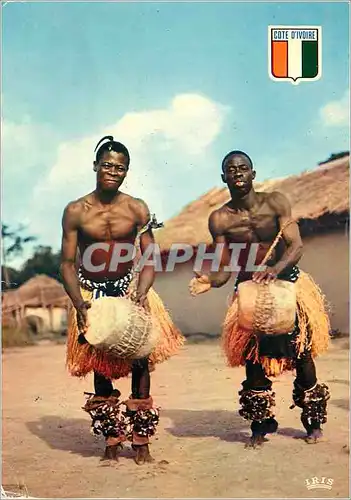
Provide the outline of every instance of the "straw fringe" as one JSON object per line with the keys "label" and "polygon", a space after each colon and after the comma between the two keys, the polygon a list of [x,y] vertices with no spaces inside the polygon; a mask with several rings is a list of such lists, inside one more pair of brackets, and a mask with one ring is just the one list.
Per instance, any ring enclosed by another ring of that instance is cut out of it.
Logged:
{"label": "straw fringe", "polygon": [[161,363],[168,359],[172,356],[175,355],[184,344],[185,338],[174,324],[160,297],[152,287],[148,293],[148,302],[151,313],[158,322],[160,326],[162,334],[160,342],[151,354],[149,358],[152,364]]}
{"label": "straw fringe", "polygon": [[[297,301],[297,313],[300,332],[297,341],[297,352],[299,356],[307,348],[311,349],[312,356],[316,357],[327,351],[329,344],[329,338],[330,325],[327,310],[327,304],[325,298],[320,289],[309,274],[300,270],[300,276],[296,283]],[[293,362],[289,359],[278,359],[263,357],[259,358],[257,337],[251,332],[238,327],[238,312],[237,301],[235,297],[232,304],[228,310],[222,327],[222,346],[229,366],[233,367],[245,365],[246,358],[256,362],[261,362],[267,376],[275,377],[286,371],[293,370]]]}
{"label": "straw fringe", "polygon": [[[80,377],[84,377],[94,370],[108,378],[114,379],[127,376],[131,369],[131,363],[118,358],[113,358],[101,351],[96,349],[88,343],[82,344],[78,343],[78,331],[75,308],[71,307],[68,318],[68,333],[66,355],[66,365],[68,370],[72,376]],[[92,301],[92,292],[86,290],[81,288],[82,297],[84,301]]]}
{"label": "straw fringe", "polygon": [[303,352],[306,340],[309,335],[310,341],[307,346],[311,348],[311,352],[314,358],[328,351],[330,340],[330,323],[328,313],[329,306],[324,295],[319,287],[308,273],[301,271],[300,276],[296,283],[297,289],[298,318],[300,331],[299,342],[299,355]]}
{"label": "straw fringe", "polygon": [[[132,364],[131,360],[128,360],[110,356],[88,344],[80,344],[78,341],[78,332],[75,309],[71,307],[68,319],[68,333],[66,355],[66,366],[70,374],[77,377],[84,377],[94,370],[110,379],[116,379],[125,377],[131,372]],[[179,331],[172,322],[171,318],[157,293],[151,288],[148,294],[148,306],[152,315],[160,324],[162,335],[159,343],[149,357],[149,360],[152,365],[163,362],[178,352],[185,340]],[[89,301],[92,300],[92,293],[82,288],[81,289],[83,300]]]}
{"label": "straw fringe", "polygon": [[267,377],[278,377],[282,373],[286,371],[290,371],[294,369],[293,361],[291,359],[281,358],[283,359],[278,359],[265,357],[261,357],[260,360],[263,368]]}

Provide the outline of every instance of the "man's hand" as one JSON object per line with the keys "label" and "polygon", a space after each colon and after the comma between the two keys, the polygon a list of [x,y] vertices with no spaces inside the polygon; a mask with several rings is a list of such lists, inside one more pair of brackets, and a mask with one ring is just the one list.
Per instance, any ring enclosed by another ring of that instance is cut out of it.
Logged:
{"label": "man's hand", "polygon": [[136,304],[142,307],[145,307],[146,303],[147,296],[147,292],[144,291],[140,289],[137,289],[135,292],[130,295],[131,300]]}
{"label": "man's hand", "polygon": [[263,271],[258,271],[253,274],[252,279],[254,282],[259,283],[267,284],[273,282],[277,279],[277,274],[276,270],[272,267],[267,266],[265,270]]}
{"label": "man's hand", "polygon": [[197,275],[190,281],[189,286],[189,290],[191,295],[194,296],[204,293],[211,289],[211,282],[209,276],[193,271]]}
{"label": "man's hand", "polygon": [[78,330],[80,334],[82,334],[86,333],[88,327],[87,320],[87,312],[90,307],[91,307],[91,303],[87,301],[84,301],[76,307],[77,316],[77,320]]}

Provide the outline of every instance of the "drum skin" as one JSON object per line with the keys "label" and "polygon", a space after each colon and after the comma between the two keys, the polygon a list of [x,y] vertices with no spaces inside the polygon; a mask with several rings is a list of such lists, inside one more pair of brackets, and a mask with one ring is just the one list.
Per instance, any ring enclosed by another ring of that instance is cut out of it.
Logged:
{"label": "drum skin", "polygon": [[152,316],[141,307],[132,302],[130,299],[122,297],[102,297],[92,302],[92,306],[88,311],[88,329],[85,335],[85,339],[93,346],[117,357],[134,359],[138,359],[146,357],[154,350],[160,338],[160,331],[159,327],[153,320]]}
{"label": "drum skin", "polygon": [[239,284],[237,293],[238,307],[238,322],[240,327],[247,330],[263,333],[270,335],[289,333],[294,329],[297,309],[297,301],[295,284],[287,281],[281,280],[266,284],[254,282],[250,280]]}

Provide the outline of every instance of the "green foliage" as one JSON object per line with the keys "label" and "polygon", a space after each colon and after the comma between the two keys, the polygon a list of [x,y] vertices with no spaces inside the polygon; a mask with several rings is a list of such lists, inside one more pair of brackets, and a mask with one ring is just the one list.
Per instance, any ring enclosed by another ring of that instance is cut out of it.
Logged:
{"label": "green foliage", "polygon": [[4,290],[18,287],[31,278],[38,274],[44,274],[57,280],[61,281],[59,269],[60,263],[60,252],[54,253],[51,247],[40,245],[35,247],[33,255],[23,264],[22,268],[18,270],[7,265],[13,258],[22,254],[26,245],[31,242],[36,241],[36,237],[32,236],[23,235],[24,227],[20,226],[16,229],[12,229],[6,224],[2,224],[2,241],[3,259],[1,271],[2,271],[2,287]]}
{"label": "green foliage", "polygon": [[7,224],[2,224],[2,231],[3,253],[7,263],[12,257],[20,256],[23,252],[25,244],[36,240],[36,237],[32,236],[22,236],[21,233],[25,229],[23,226],[19,226],[16,230],[11,230]]}
{"label": "green foliage", "polygon": [[12,269],[8,267],[8,264],[14,257],[22,255],[25,245],[37,239],[33,236],[25,236],[22,234],[25,228],[21,225],[16,229],[11,229],[9,225],[2,223],[2,284],[4,289],[12,288],[17,281],[15,281],[15,274]]}
{"label": "green foliage", "polygon": [[325,160],[318,163],[319,165],[323,165],[324,164],[332,161],[338,159],[348,156],[349,156],[350,152],[348,151],[344,151],[337,153],[333,153]]}
{"label": "green foliage", "polygon": [[23,283],[38,274],[44,274],[57,280],[61,281],[59,269],[60,265],[60,253],[53,253],[51,246],[39,246],[35,248],[33,256],[26,261],[19,273],[19,281]]}

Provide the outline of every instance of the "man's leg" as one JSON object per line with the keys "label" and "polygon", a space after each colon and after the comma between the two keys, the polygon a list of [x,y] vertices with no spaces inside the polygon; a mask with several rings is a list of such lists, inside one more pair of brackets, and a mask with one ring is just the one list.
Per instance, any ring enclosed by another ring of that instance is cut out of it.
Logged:
{"label": "man's leg", "polygon": [[142,359],[133,361],[132,370],[132,393],[131,397],[127,403],[128,410],[133,422],[133,430],[132,445],[136,453],[135,461],[139,465],[144,463],[153,461],[149,451],[149,436],[154,435],[158,421],[158,411],[153,408],[153,402],[150,396],[150,376],[148,359]]}
{"label": "man's leg", "polygon": [[[118,460],[118,455],[123,448],[121,436],[118,436],[116,431],[119,425],[120,415],[114,412],[114,408],[121,394],[118,390],[113,389],[112,381],[99,373],[94,371],[94,381],[95,397],[100,406],[101,410],[96,415],[102,426],[106,427],[104,433],[106,442],[106,446],[104,458],[111,460]],[[103,410],[105,406],[109,408],[106,414]],[[94,398],[89,402],[94,404]]]}
{"label": "man's leg", "polygon": [[114,390],[111,380],[94,371],[94,383],[95,395],[88,400],[84,408],[90,415],[92,419],[92,432],[97,435],[102,435],[105,437],[106,445],[104,459],[118,460],[118,455],[122,448],[122,443],[125,439],[124,430],[124,420],[120,413],[119,404],[119,398],[121,394],[118,390]]}
{"label": "man's leg", "polygon": [[149,370],[148,359],[141,359],[133,362],[132,369],[132,397],[135,399],[148,399],[150,396],[150,375]]}
{"label": "man's leg", "polygon": [[294,384],[293,398],[295,405],[302,408],[301,421],[307,432],[306,442],[311,443],[315,443],[322,438],[322,432],[321,425],[327,422],[327,402],[330,397],[329,391],[327,386],[323,384],[319,384],[317,380],[315,365],[312,356],[310,352],[306,352],[298,359],[296,359],[296,377]]}
{"label": "man's leg", "polygon": [[239,393],[240,397],[239,402],[241,406],[239,413],[243,418],[252,422],[251,427],[252,435],[249,442],[246,447],[255,447],[262,444],[265,440],[265,435],[269,433],[275,433],[278,427],[278,424],[274,417],[275,416],[272,408],[275,404],[275,393],[272,392],[272,382],[266,376],[261,364],[247,360],[246,365],[246,379],[242,384],[243,389]]}
{"label": "man's leg", "polygon": [[113,388],[112,382],[108,379],[102,375],[97,373],[98,372],[94,372],[94,383],[95,395],[98,396],[108,397],[112,394]]}

